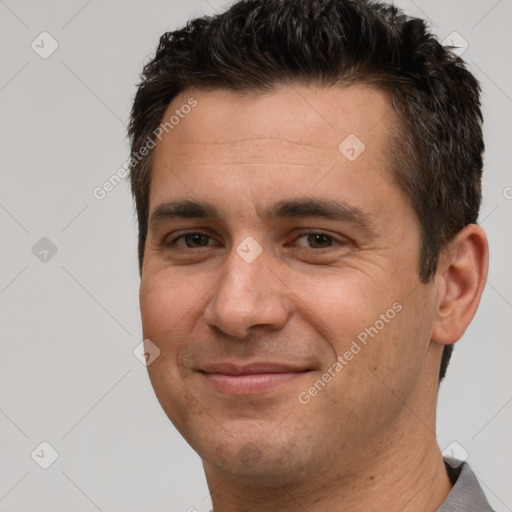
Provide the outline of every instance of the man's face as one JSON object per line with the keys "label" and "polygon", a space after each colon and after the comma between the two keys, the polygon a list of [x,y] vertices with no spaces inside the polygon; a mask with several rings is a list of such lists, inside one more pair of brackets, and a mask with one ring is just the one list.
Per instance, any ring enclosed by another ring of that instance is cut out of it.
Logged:
{"label": "man's face", "polygon": [[[140,293],[143,333],[161,352],[147,370],[159,401],[172,422],[205,462],[205,466],[263,481],[283,483],[329,467],[354,467],[354,461],[372,456],[390,432],[419,417],[430,405],[440,359],[429,342],[434,320],[435,287],[419,283],[419,231],[412,209],[394,183],[388,164],[388,133],[396,118],[386,94],[372,88],[323,89],[287,86],[266,94],[241,96],[228,91],[185,91],[171,103],[162,121],[167,121],[178,109],[190,111],[164,136],[155,149],[149,208],[150,218]],[[192,109],[181,109],[193,95],[198,105]]]}

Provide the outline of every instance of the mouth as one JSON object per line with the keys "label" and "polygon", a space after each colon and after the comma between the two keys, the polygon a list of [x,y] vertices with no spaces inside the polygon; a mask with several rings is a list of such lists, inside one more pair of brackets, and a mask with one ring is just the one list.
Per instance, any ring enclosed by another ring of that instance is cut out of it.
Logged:
{"label": "mouth", "polygon": [[272,390],[301,377],[312,370],[306,368],[275,363],[268,363],[263,362],[246,365],[238,365],[231,363],[221,363],[212,365],[208,365],[205,369],[200,371],[210,385],[220,392],[230,394],[254,394]]}

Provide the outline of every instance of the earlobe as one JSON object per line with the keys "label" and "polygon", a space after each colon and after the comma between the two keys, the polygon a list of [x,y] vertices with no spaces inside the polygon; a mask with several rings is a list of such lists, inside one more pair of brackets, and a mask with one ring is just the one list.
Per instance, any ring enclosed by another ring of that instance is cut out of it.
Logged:
{"label": "earlobe", "polygon": [[441,253],[436,276],[437,299],[436,304],[436,319],[431,339],[440,345],[450,345],[460,339],[474,316],[481,298],[487,277],[489,256],[488,242],[484,231],[479,225],[471,224],[462,229]]}

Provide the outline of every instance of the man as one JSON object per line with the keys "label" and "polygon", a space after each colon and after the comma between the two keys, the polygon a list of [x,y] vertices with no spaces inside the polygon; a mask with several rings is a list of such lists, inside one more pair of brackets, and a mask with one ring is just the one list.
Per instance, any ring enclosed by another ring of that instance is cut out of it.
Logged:
{"label": "man", "polygon": [[139,221],[140,307],[147,352],[159,355],[147,366],[152,385],[167,416],[202,459],[215,512],[250,511],[482,511],[491,510],[468,464],[443,459],[435,437],[437,388],[445,373],[453,344],[461,337],[476,312],[487,274],[488,247],[484,231],[476,223],[480,204],[483,143],[478,83],[458,57],[442,47],[420,19],[410,19],[393,7],[364,0],[251,0],[239,2],[219,16],[193,20],[184,29],[163,35],[154,59],[146,66],[133,106],[130,129],[132,148],[131,182]]}

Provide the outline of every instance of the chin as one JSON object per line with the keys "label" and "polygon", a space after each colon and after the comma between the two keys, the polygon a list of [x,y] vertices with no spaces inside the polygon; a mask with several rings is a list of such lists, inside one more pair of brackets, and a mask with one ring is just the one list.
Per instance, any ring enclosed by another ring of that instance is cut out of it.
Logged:
{"label": "chin", "polygon": [[[204,437],[196,443],[191,439],[186,439],[202,459],[207,475],[210,468],[230,476],[229,479],[235,479],[248,486],[269,487],[279,487],[290,484],[307,477],[311,470],[314,454],[310,447],[299,446],[297,442],[289,437],[255,434],[251,436],[246,433],[231,436],[227,433],[221,438]],[[301,441],[305,443],[305,436],[300,436]]]}

